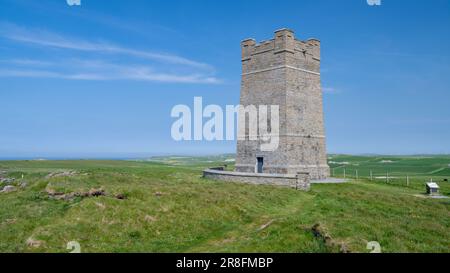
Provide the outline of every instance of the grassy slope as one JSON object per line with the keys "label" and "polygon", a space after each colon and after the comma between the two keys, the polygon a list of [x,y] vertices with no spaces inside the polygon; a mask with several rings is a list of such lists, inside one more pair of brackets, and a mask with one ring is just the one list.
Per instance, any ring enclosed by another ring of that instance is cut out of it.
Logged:
{"label": "grassy slope", "polygon": [[[15,193],[0,194],[0,252],[66,252],[67,241],[79,241],[83,252],[322,252],[338,251],[313,236],[309,228],[318,223],[339,243],[345,244],[351,251],[364,252],[367,241],[379,241],[384,252],[449,252],[450,226],[449,201],[420,198],[415,196],[423,191],[414,185],[408,188],[379,182],[359,181],[343,185],[313,185],[311,192],[299,192],[284,188],[215,182],[202,179],[200,170],[206,165],[216,165],[226,158],[192,159],[171,158],[156,162],[99,161],[40,161],[0,162],[0,170],[8,170],[10,176],[20,177],[24,172],[28,187]],[[43,191],[47,187],[68,192],[103,187],[109,194],[126,193],[128,200],[119,200],[108,196],[104,197],[80,199],[71,202],[50,200]],[[50,171],[61,170],[77,170],[88,174],[72,177],[44,178]],[[44,242],[40,248],[27,247],[26,240],[31,237]],[[368,158],[352,158],[361,165]],[[263,230],[259,231],[260,227],[270,221],[274,222]]]}

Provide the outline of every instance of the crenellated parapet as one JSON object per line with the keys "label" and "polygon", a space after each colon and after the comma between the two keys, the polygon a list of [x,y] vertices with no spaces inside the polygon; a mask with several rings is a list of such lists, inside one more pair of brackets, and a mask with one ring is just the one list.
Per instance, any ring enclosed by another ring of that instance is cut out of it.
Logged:
{"label": "crenellated parapet", "polygon": [[303,69],[311,69],[313,72],[320,73],[320,40],[312,38],[305,41],[297,40],[292,30],[284,28],[276,31],[273,39],[257,43],[255,39],[246,39],[241,42],[243,69],[244,74],[260,67],[274,66],[278,63],[284,63]]}

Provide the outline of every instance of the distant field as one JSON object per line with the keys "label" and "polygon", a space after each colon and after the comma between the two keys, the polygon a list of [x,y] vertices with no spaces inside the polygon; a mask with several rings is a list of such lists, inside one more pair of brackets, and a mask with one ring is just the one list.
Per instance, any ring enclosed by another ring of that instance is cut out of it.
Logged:
{"label": "distant field", "polygon": [[[332,169],[332,173],[337,177],[344,177],[344,170],[347,177],[356,178],[356,170],[358,173],[358,178],[363,179],[370,180],[370,174],[372,170],[372,181],[382,182],[386,182],[386,176],[388,179],[387,184],[414,188],[420,190],[425,188],[425,182],[433,181],[438,182],[442,188],[441,190],[445,195],[450,195],[450,182],[444,182],[445,179],[450,180],[450,156],[381,156],[365,156],[329,155],[329,164]],[[409,185],[407,185],[407,176],[409,179]]]}
{"label": "distant field", "polygon": [[[301,192],[286,188],[217,182],[201,179],[201,170],[206,167],[225,165],[230,169],[234,168],[233,155],[213,157],[164,157],[132,161],[0,161],[0,176],[17,179],[12,183],[18,190],[8,193],[0,193],[0,252],[70,252],[66,248],[68,241],[80,242],[82,252],[341,252],[367,252],[367,242],[378,241],[384,252],[450,252],[450,199],[431,199],[424,196],[424,183],[432,178],[440,184],[443,194],[450,196],[449,182],[443,182],[449,173],[450,156],[416,157],[395,157],[330,155],[329,160],[335,176],[342,176],[345,168],[347,177],[354,177],[356,169],[360,178],[347,184],[335,185],[313,185],[310,192]],[[104,196],[77,195],[73,193],[86,193],[95,189],[103,189]],[[390,179],[368,179],[371,169],[374,176],[384,177],[388,171]],[[410,175],[410,185],[406,186],[406,175]],[[319,229],[313,232],[312,227],[317,225]],[[325,241],[324,236],[329,236],[332,240]]]}

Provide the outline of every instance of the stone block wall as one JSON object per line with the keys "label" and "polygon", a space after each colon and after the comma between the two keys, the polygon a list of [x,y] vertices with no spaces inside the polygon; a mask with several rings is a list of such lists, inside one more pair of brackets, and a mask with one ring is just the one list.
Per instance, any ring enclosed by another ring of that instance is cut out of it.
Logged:
{"label": "stone block wall", "polygon": [[203,172],[203,177],[207,179],[223,181],[228,182],[236,182],[252,184],[259,185],[269,185],[289,187],[294,189],[306,191],[310,190],[310,181],[308,173],[301,173],[285,175],[267,174],[244,173],[234,172],[221,171],[212,169],[208,169]]}

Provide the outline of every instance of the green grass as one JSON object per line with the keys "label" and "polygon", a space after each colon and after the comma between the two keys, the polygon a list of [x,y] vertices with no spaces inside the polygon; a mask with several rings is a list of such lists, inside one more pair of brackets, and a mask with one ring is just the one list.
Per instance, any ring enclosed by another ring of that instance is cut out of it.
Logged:
{"label": "green grass", "polygon": [[[358,178],[370,180],[370,172],[372,172],[372,182],[376,182],[380,184],[385,183],[385,184],[411,188],[418,190],[424,190],[426,182],[432,180],[439,183],[442,194],[450,195],[450,183],[443,180],[447,179],[450,180],[450,156],[446,155],[438,156],[366,156],[330,155],[329,159],[332,172],[337,177],[344,177],[344,170],[347,177],[356,178],[356,171],[358,171]],[[387,173],[390,180],[386,181]],[[407,184],[407,176],[409,179],[409,184]]]}
{"label": "green grass", "polygon": [[[6,170],[9,177],[21,178],[23,173],[27,187],[16,192],[0,194],[0,252],[68,252],[65,247],[69,241],[79,241],[82,252],[339,252],[339,247],[327,244],[312,234],[311,227],[317,223],[331,236],[336,245],[345,245],[351,252],[367,252],[366,245],[368,241],[379,241],[384,252],[450,252],[449,240],[450,228],[449,201],[424,198],[420,197],[426,179],[433,177],[438,181],[445,177],[450,157],[414,158],[398,157],[390,170],[397,175],[409,173],[413,177],[409,188],[393,180],[388,184],[382,181],[368,181],[363,175],[371,169],[382,174],[387,166],[377,157],[335,156],[329,161],[350,162],[345,168],[357,167],[362,177],[359,181],[338,185],[313,185],[310,192],[301,192],[286,188],[217,182],[201,179],[201,170],[205,167],[227,164],[232,168],[231,156],[192,158],[171,157],[167,158],[157,158],[147,161],[0,161],[0,170]],[[107,192],[107,196],[62,201],[50,199],[44,189],[49,188],[65,192],[83,191],[101,187]],[[61,170],[76,170],[80,174],[72,177],[45,178],[49,173]],[[40,246],[27,246],[29,237],[41,242]],[[441,183],[444,194],[449,195],[448,183]],[[113,197],[120,192],[128,198],[122,201]],[[343,167],[339,164],[330,164],[337,172]],[[272,223],[264,229],[260,228],[267,223]],[[440,168],[445,168],[434,173],[430,173]]]}

